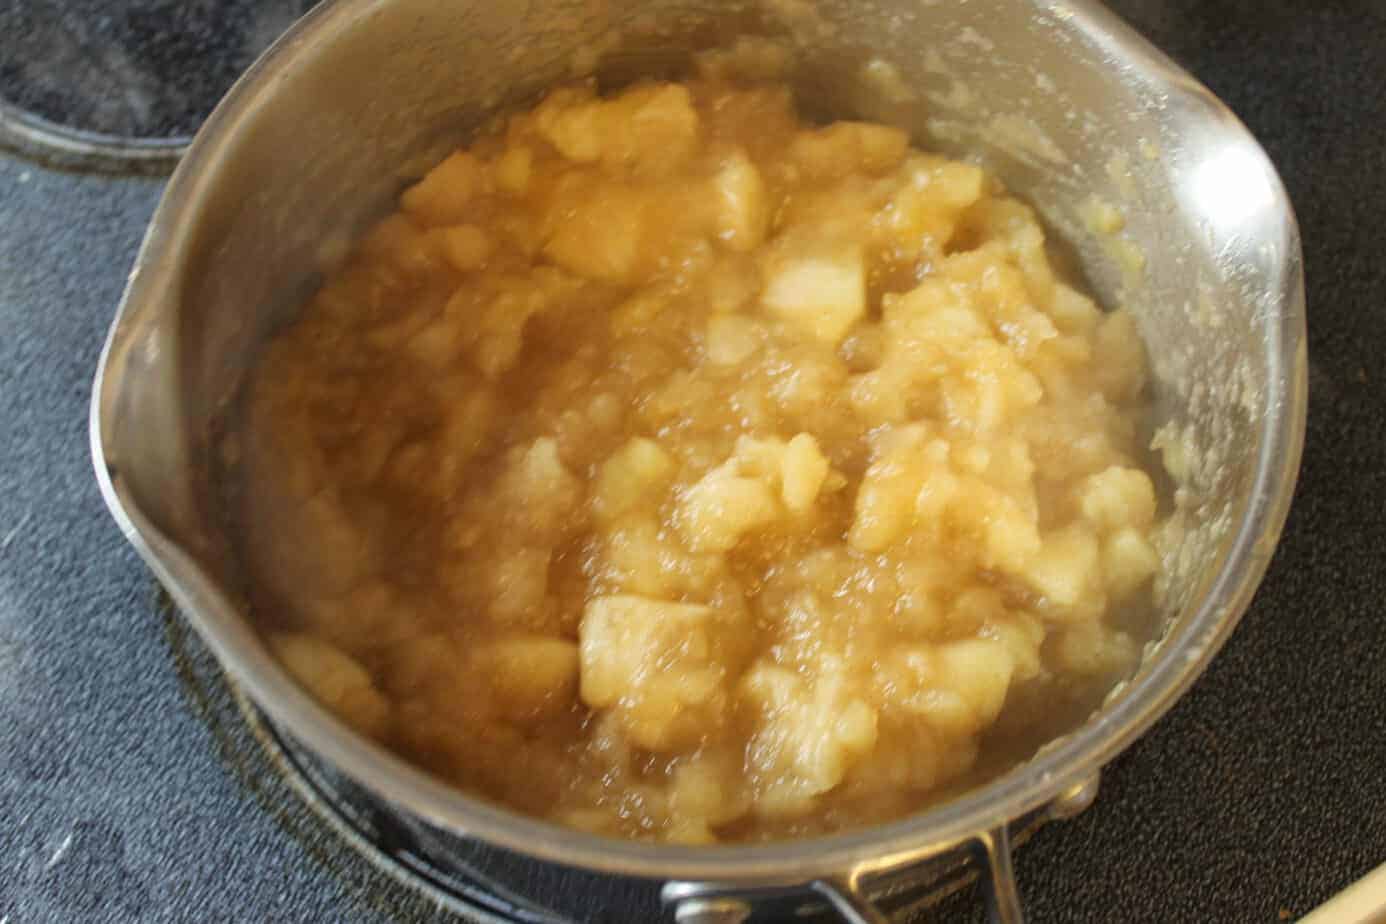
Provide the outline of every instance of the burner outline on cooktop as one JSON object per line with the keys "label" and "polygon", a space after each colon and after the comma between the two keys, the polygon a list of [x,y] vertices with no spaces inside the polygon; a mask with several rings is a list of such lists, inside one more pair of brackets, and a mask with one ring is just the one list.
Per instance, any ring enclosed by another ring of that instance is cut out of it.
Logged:
{"label": "burner outline on cooktop", "polygon": [[49,166],[65,169],[148,175],[163,175],[171,172],[191,142],[191,137],[178,136],[162,139],[132,139],[67,127],[51,121],[0,98],[0,146]]}
{"label": "burner outline on cooktop", "polygon": [[112,173],[166,174],[177,164],[196,131],[235,80],[297,19],[314,6],[316,0],[31,0],[0,8],[0,147],[56,168]]}

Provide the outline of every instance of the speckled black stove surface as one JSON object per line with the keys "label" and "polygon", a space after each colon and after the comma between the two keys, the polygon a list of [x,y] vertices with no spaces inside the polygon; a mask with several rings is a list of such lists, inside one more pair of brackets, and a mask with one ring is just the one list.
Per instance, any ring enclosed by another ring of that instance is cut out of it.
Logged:
{"label": "speckled black stove surface", "polygon": [[161,138],[192,135],[227,87],[281,31],[314,4],[313,0],[3,0],[0,4],[0,99],[65,127],[128,138]]}
{"label": "speckled black stove surface", "polygon": [[[1381,216],[1386,214],[1386,5],[1374,0],[1119,0],[1112,5],[1187,65],[1240,114],[1266,146],[1289,187],[1303,227],[1309,294],[1311,394],[1308,442],[1298,498],[1271,572],[1237,633],[1190,695],[1107,772],[1098,804],[1078,820],[1042,830],[1017,856],[1022,890],[1034,921],[1275,921],[1300,915],[1386,859],[1386,365],[1386,262]],[[90,375],[138,241],[161,189],[157,181],[61,174],[0,154],[0,922],[324,921],[333,922],[446,921],[448,916],[360,860],[289,791],[248,735],[206,655],[175,618],[160,611],[150,579],[104,512],[90,469],[86,438]],[[37,8],[81,10],[93,4],[43,0],[0,0],[0,32],[12,32]],[[980,921],[974,896],[962,895],[934,916],[939,920]],[[5,33],[0,40],[0,97],[11,90],[8,53],[26,36]],[[146,5],[216,11],[218,3]]]}

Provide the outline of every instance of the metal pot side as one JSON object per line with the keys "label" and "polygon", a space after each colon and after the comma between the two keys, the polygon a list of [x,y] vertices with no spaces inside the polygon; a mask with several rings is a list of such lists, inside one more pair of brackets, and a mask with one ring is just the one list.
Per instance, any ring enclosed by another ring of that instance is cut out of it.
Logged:
{"label": "metal pot side", "polygon": [[[151,224],[101,359],[91,411],[91,445],[103,494],[117,522],[224,666],[269,716],[312,752],[384,800],[435,827],[550,862],[592,871],[749,889],[810,883],[849,917],[861,879],[980,842],[1004,866],[1006,824],[1076,791],[1168,709],[1199,675],[1236,625],[1269,561],[1290,504],[1303,439],[1307,371],[1300,244],[1291,206],[1270,162],[1246,129],[1203,87],[1093,0],[921,3],[916,0],[606,0],[490,4],[428,0],[337,0],[320,5],[265,54],[212,114],[171,180]],[[1158,589],[1166,629],[1136,672],[1087,723],[999,779],[919,816],[830,837],[765,845],[698,848],[616,841],[525,818],[449,787],[347,729],[303,693],[274,661],[247,621],[235,559],[217,498],[218,430],[260,342],[299,306],[352,235],[383,213],[400,188],[497,110],[532,100],[544,87],[595,68],[612,81],[678,69],[695,48],[718,46],[745,32],[776,35],[796,49],[792,78],[808,111],[904,125],[927,148],[977,157],[1036,206],[1057,235],[1072,244],[1100,300],[1133,309],[1149,349],[1157,422],[1186,447],[1173,492],[1187,532]],[[1093,202],[1112,204],[1127,218],[1120,235],[1094,234],[1083,221]]]}

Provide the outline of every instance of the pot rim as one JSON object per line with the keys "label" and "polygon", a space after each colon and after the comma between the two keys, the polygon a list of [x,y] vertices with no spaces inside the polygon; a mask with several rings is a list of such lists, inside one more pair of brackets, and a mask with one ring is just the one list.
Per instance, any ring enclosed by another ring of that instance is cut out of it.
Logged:
{"label": "pot rim", "polygon": [[102,496],[119,526],[226,669],[278,726],[377,795],[437,827],[541,860],[603,873],[745,884],[796,883],[852,872],[886,870],[950,849],[1039,807],[1091,777],[1160,718],[1199,676],[1236,626],[1266,569],[1288,514],[1302,451],[1307,399],[1304,292],[1298,229],[1284,187],[1255,139],[1217,98],[1096,0],[1033,0],[1081,38],[1102,50],[1106,59],[1156,76],[1171,95],[1184,95],[1262,159],[1284,215],[1284,251],[1267,325],[1270,358],[1267,419],[1247,504],[1220,570],[1205,587],[1193,613],[1179,621],[1124,690],[1078,729],[1044,747],[1036,756],[977,789],[914,816],[839,834],[749,846],[698,847],[647,843],[589,834],[516,813],[454,788],[354,732],[301,691],[267,651],[231,599],[187,552],[139,508],[109,450],[132,345],[157,324],[160,307],[176,286],[189,246],[182,229],[193,227],[241,133],[301,54],[334,35],[357,27],[390,0],[328,0],[301,19],[246,72],[212,113],[173,175],[155,212],[101,356],[90,413],[91,447]]}

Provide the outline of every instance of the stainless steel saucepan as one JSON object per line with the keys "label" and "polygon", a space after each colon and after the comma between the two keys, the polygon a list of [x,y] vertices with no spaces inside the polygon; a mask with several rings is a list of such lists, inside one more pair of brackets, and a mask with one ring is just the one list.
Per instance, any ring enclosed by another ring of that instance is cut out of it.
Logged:
{"label": "stainless steel saucepan", "polygon": [[[279,729],[394,810],[448,839],[472,839],[566,868],[663,881],[665,900],[681,921],[747,921],[794,896],[855,922],[887,920],[872,904],[885,882],[960,852],[981,859],[996,920],[1017,921],[1021,915],[1010,868],[1009,838],[1017,821],[1072,811],[1091,795],[1099,769],[1135,740],[1187,690],[1231,632],[1266,568],[1285,518],[1299,462],[1306,402],[1305,325],[1299,235],[1283,187],[1255,139],[1207,90],[1093,0],[603,0],[338,0],[322,4],[269,50],[213,113],[169,183],[138,258],[98,371],[90,428],[98,477],[113,516],[224,666]],[[810,114],[878,119],[905,126],[924,147],[978,157],[1036,206],[1057,234],[1072,243],[1099,298],[1134,310],[1151,357],[1156,414],[1171,462],[1174,510],[1186,533],[1156,589],[1164,627],[1137,670],[1085,724],[994,781],[917,816],[835,836],[754,846],[681,847],[606,839],[521,816],[454,789],[351,731],[315,703],[273,659],[245,617],[243,582],[219,499],[220,428],[260,342],[310,294],[329,254],[384,211],[405,180],[462,140],[492,111],[530,101],[546,86],[596,69],[611,81],[676,70],[697,50],[748,32],[778,36],[795,49],[792,79]],[[1087,222],[1097,207],[1125,215],[1124,229],[1096,232]]]}

